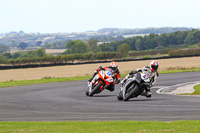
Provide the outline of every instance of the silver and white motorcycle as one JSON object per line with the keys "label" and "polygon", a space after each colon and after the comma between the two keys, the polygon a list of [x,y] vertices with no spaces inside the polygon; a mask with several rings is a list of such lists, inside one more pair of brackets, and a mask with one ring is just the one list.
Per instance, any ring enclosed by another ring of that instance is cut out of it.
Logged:
{"label": "silver and white motorcycle", "polygon": [[128,101],[131,97],[132,98],[136,97],[140,95],[144,92],[146,87],[150,87],[151,85],[149,75],[148,73],[138,73],[140,72],[136,73],[135,72],[134,76],[126,80],[127,81],[123,84],[122,89],[119,93],[117,97],[118,100]]}

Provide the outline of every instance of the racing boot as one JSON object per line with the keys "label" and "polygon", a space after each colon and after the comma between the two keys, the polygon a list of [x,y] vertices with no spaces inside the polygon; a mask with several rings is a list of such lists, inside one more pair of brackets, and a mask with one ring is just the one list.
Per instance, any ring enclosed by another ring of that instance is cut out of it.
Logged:
{"label": "racing boot", "polygon": [[146,97],[149,98],[150,98],[152,94],[150,88],[146,88],[145,91],[146,89]]}
{"label": "racing boot", "polygon": [[147,94],[145,90],[139,95],[144,96],[148,96],[145,94]]}

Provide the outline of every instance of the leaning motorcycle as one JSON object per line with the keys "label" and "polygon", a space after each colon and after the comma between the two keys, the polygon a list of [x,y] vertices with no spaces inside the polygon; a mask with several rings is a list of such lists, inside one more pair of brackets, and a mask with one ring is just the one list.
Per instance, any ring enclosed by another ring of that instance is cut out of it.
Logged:
{"label": "leaning motorcycle", "polygon": [[96,76],[95,76],[90,84],[88,84],[88,90],[86,91],[86,95],[89,96],[94,96],[92,95],[97,94],[101,92],[105,89],[111,84],[114,84],[115,82],[113,78],[113,72],[112,74],[111,70],[107,69],[105,70],[100,70]]}
{"label": "leaning motorcycle", "polygon": [[119,100],[127,101],[131,98],[132,98],[136,97],[140,95],[144,92],[146,87],[150,87],[151,85],[149,77],[149,74],[147,73],[141,73],[137,72],[139,73],[135,73],[133,77],[128,79],[127,80],[124,84],[123,83],[122,89],[118,95],[117,98]]}

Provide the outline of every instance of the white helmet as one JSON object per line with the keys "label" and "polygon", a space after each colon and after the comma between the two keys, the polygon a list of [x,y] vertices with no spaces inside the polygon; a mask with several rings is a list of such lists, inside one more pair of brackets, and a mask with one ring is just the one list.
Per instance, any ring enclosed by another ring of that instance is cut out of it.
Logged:
{"label": "white helmet", "polygon": [[110,64],[111,69],[115,72],[116,72],[118,68],[118,64],[114,61],[113,60]]}
{"label": "white helmet", "polygon": [[158,61],[152,60],[150,63],[150,68],[152,71],[156,71],[158,69],[159,65]]}

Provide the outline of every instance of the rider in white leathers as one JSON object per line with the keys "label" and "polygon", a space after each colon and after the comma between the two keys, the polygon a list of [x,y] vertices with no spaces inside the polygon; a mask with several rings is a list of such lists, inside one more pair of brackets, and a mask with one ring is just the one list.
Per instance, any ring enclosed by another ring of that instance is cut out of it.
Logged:
{"label": "rider in white leathers", "polygon": [[[151,87],[156,83],[157,78],[159,75],[157,71],[158,67],[159,67],[159,63],[158,62],[153,60],[153,61],[150,62],[150,66],[148,66],[141,68],[135,70],[137,71],[132,71],[121,81],[122,87],[123,85],[126,81],[128,78],[133,77],[135,73],[139,72],[148,73],[150,79]],[[146,94],[143,93],[142,95],[145,95],[147,97],[151,97],[151,93],[152,95],[150,88],[149,86],[149,88],[145,88]]]}

